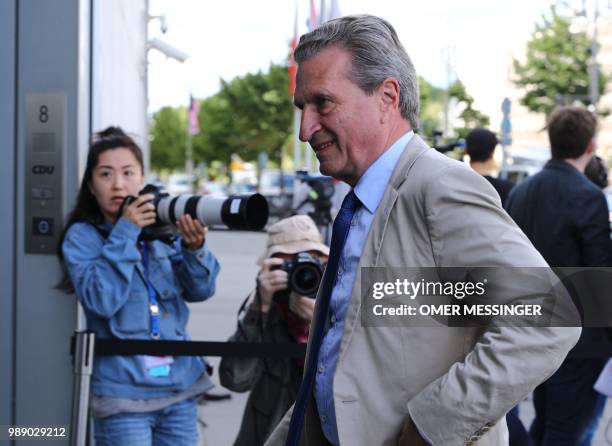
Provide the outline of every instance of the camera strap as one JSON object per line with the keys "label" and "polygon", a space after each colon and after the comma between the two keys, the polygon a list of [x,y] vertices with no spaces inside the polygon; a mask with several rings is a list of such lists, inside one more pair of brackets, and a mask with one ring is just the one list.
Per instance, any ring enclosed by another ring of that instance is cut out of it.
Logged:
{"label": "camera strap", "polygon": [[144,278],[148,293],[149,303],[151,337],[154,339],[159,339],[160,335],[159,320],[160,309],[156,299],[155,292],[149,278],[149,258],[148,247],[145,241],[139,241],[142,253],[144,272]]}

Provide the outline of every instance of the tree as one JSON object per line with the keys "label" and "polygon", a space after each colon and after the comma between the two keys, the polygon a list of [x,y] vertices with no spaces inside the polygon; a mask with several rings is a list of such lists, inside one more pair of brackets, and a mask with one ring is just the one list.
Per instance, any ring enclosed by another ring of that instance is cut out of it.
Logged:
{"label": "tree", "polygon": [[273,158],[280,159],[281,150],[288,138],[292,135],[293,111],[292,101],[288,91],[289,81],[287,67],[272,64],[266,73],[259,72],[236,78],[229,82],[222,81],[221,89],[218,93],[202,102],[199,117],[201,133],[194,138],[194,152],[197,161],[209,161],[217,159],[228,163],[232,153],[237,153],[243,160],[256,160],[258,152],[265,152]]}
{"label": "tree", "polygon": [[465,138],[472,129],[478,127],[487,127],[490,123],[489,117],[477,110],[473,108],[474,98],[468,94],[464,84],[459,80],[457,80],[449,87],[448,94],[450,98],[455,98],[458,102],[457,106],[464,107],[458,117],[463,121],[463,127],[456,127],[455,132],[458,138]]}
{"label": "tree", "polygon": [[150,129],[151,145],[151,165],[154,170],[182,168],[185,164],[186,139],[187,125],[186,112],[185,107],[181,108],[163,107],[153,115]]}
{"label": "tree", "polygon": [[[566,103],[579,102],[586,105],[590,105],[589,92],[589,66],[591,55],[591,42],[586,32],[570,32],[572,18],[560,15],[553,5],[550,16],[542,16],[542,24],[536,24],[536,29],[527,45],[526,60],[522,63],[515,59],[513,63],[516,76],[514,83],[525,90],[525,94],[520,102],[532,111],[548,114],[553,110],[558,103]],[[600,95],[604,93],[608,77],[600,72],[599,77],[599,91]]]}
{"label": "tree", "polygon": [[[220,92],[200,102],[199,123],[201,132],[193,136],[192,143],[195,163],[205,162],[210,166],[214,160],[229,165],[231,155],[236,154],[246,161],[255,161],[260,152],[266,152],[279,166],[282,151],[290,153],[293,128],[293,106],[288,90],[288,73],[286,67],[272,64],[268,71],[238,77],[228,82],[222,80]],[[185,162],[185,155],[187,124],[187,115],[185,107],[174,108],[164,107],[153,115],[151,131],[152,168],[157,169],[183,168]],[[430,136],[435,128],[439,128],[440,120],[444,105],[444,90],[429,84],[424,78],[419,78],[421,107],[420,122],[421,133]],[[489,121],[486,117],[472,108],[473,98],[467,94],[462,84],[458,82],[451,88],[458,100],[467,104],[462,116],[466,126]]]}
{"label": "tree", "polygon": [[420,108],[419,118],[420,122],[419,128],[422,135],[433,136],[433,131],[440,128],[441,122],[440,118],[444,110],[444,89],[436,87],[423,78],[419,76],[418,80],[419,84]]}
{"label": "tree", "polygon": [[[436,87],[419,76],[420,101],[421,105],[420,122],[420,132],[424,135],[429,136],[433,136],[433,131],[439,129],[441,125],[441,116],[444,111],[445,89]],[[456,80],[448,89],[448,94],[449,98],[454,98],[457,102],[457,107],[463,108],[459,116],[462,121],[464,126],[455,128],[456,138],[464,138],[472,128],[477,127],[488,126],[490,122],[489,117],[477,110],[473,108],[474,98],[468,94],[466,88],[460,80]]]}

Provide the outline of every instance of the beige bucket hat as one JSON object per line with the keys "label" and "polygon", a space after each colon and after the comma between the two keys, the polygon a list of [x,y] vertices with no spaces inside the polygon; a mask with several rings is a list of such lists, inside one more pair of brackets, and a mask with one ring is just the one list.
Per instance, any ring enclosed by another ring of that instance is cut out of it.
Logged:
{"label": "beige bucket hat", "polygon": [[278,253],[289,254],[294,254],[304,251],[316,250],[325,255],[329,255],[329,247],[322,243],[320,234],[314,222],[309,216],[303,215],[296,215],[279,221],[268,228],[268,236],[266,250],[258,259],[257,264],[261,265],[264,259]]}

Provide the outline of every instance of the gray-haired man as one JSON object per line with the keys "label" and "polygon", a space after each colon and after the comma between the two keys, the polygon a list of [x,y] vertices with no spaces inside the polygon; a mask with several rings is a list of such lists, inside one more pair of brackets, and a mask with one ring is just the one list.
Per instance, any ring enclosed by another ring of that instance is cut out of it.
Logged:
{"label": "gray-haired man", "polygon": [[478,440],[480,446],[508,444],[504,414],[557,368],[579,335],[580,329],[555,329],[501,328],[481,330],[471,327],[368,327],[361,325],[361,266],[443,267],[448,266],[547,266],[541,257],[501,208],[498,196],[488,182],[468,167],[428,148],[415,132],[419,107],[418,80],[412,64],[391,25],[378,17],[362,15],[336,19],[303,36],[294,54],[298,67],[295,103],[302,111],[300,139],[309,142],[319,160],[322,173],[343,180],[354,188],[343,205],[351,225],[335,224],[329,263],[317,299],[315,317],[311,327],[304,380],[296,402],[266,444],[411,445],[469,445]]}

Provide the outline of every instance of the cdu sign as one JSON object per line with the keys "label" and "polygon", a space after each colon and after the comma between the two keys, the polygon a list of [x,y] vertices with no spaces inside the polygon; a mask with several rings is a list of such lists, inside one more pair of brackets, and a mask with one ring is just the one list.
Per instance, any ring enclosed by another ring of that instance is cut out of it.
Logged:
{"label": "cdu sign", "polygon": [[36,175],[52,175],[54,171],[54,165],[34,165],[32,168],[32,173]]}

